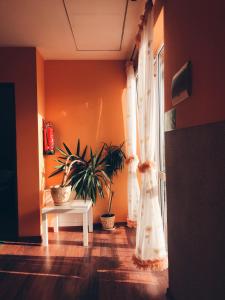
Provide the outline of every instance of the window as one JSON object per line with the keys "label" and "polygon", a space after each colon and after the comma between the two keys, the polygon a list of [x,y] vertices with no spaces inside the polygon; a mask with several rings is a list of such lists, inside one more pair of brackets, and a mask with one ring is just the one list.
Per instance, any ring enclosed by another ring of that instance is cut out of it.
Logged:
{"label": "window", "polygon": [[156,63],[156,92],[158,104],[158,135],[159,151],[158,155],[159,173],[159,200],[161,211],[165,236],[167,236],[167,212],[166,189],[166,184],[165,161],[165,138],[164,117],[164,46],[162,46],[157,54],[155,65]]}

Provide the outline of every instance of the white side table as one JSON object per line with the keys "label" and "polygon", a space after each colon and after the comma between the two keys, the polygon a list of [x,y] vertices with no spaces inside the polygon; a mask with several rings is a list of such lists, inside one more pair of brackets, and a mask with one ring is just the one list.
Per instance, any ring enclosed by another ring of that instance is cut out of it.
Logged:
{"label": "white side table", "polygon": [[53,214],[55,215],[55,219],[54,232],[58,232],[58,215],[61,214],[71,213],[76,214],[83,214],[83,244],[84,246],[88,246],[88,230],[89,228],[89,232],[93,232],[93,218],[92,201],[90,200],[71,200],[67,205],[61,206],[56,206],[52,203],[42,208],[42,234],[43,244],[44,246],[48,246],[48,214]]}

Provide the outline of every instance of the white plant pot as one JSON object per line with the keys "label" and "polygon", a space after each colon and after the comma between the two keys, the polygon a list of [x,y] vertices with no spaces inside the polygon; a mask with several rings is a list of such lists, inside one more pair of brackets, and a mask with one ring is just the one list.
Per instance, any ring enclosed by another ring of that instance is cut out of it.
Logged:
{"label": "white plant pot", "polygon": [[62,187],[58,185],[59,186],[54,186],[50,188],[52,197],[55,205],[59,206],[64,205],[66,205],[69,201],[70,196],[71,192],[71,186]]}

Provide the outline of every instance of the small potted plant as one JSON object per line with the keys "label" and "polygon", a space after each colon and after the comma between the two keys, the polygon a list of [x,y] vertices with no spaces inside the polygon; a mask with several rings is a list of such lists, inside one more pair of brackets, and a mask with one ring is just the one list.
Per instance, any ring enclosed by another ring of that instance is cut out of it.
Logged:
{"label": "small potted plant", "polygon": [[62,143],[65,149],[64,151],[61,147],[56,149],[60,152],[60,156],[54,160],[60,164],[54,167],[57,169],[48,177],[52,177],[58,174],[63,172],[63,175],[61,184],[50,187],[51,194],[55,205],[66,205],[69,201],[72,187],[70,183],[68,182],[69,176],[71,172],[75,167],[80,165],[81,164],[85,164],[85,158],[87,147],[87,145],[85,148],[81,156],[80,153],[80,141],[78,140],[76,153],[74,154],[73,154],[65,143]]}
{"label": "small potted plant", "polygon": [[111,145],[107,145],[105,142],[104,147],[105,151],[104,166],[104,170],[110,180],[110,182],[108,190],[108,196],[109,202],[108,207],[108,211],[100,217],[103,229],[107,230],[111,230],[114,229],[115,219],[115,214],[111,213],[112,203],[113,198],[115,193],[112,189],[113,179],[113,177],[117,175],[118,171],[122,171],[124,167],[124,163],[126,158],[125,154],[122,149],[123,147],[123,142],[120,146],[109,144]]}

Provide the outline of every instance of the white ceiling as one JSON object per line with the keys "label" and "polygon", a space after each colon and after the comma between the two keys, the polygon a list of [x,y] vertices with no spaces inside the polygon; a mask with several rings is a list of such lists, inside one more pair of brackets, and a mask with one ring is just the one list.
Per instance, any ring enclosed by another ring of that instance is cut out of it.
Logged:
{"label": "white ceiling", "polygon": [[36,46],[45,59],[124,59],[129,58],[133,49],[135,38],[138,28],[139,19],[144,10],[145,0],[138,0],[134,1],[128,0],[0,0],[0,46]]}

